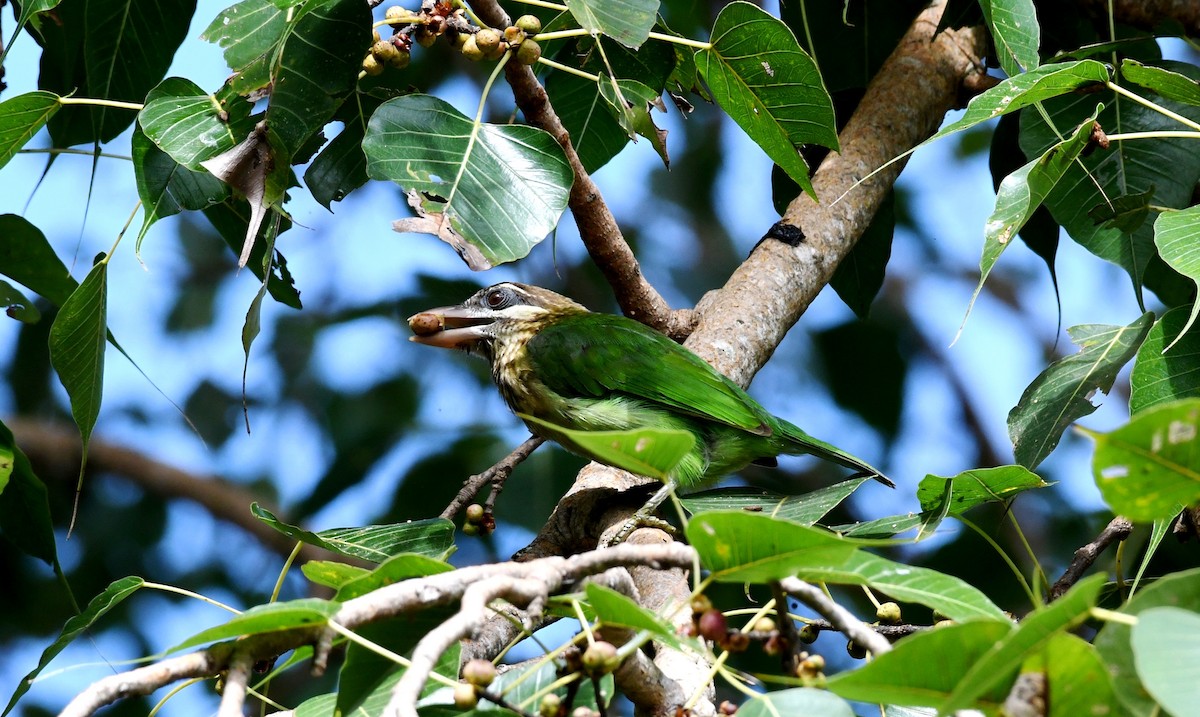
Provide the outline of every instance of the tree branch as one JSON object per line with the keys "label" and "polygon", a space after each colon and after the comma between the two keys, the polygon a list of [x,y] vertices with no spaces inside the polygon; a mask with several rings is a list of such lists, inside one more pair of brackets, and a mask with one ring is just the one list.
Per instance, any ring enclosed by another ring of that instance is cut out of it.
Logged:
{"label": "tree branch", "polygon": [[1118,515],[1103,529],[1096,539],[1076,550],[1069,566],[1051,588],[1049,594],[1049,601],[1054,601],[1067,592],[1091,566],[1097,558],[1112,542],[1127,540],[1133,529],[1133,524],[1127,518]]}
{"label": "tree branch", "polygon": [[[261,497],[217,476],[194,474],[149,457],[135,450],[94,438],[89,445],[87,475],[109,473],[126,479],[145,490],[166,499],[181,499],[197,503],[215,518],[236,525],[252,535],[267,548],[284,558],[289,556],[296,542],[255,518],[248,509],[253,502],[261,502]],[[54,423],[17,418],[5,420],[13,432],[17,443],[28,456],[37,474],[46,482],[75,487],[82,449],[77,432]],[[299,556],[302,560],[329,559],[333,554],[314,546],[304,545]]]}
{"label": "tree branch", "polygon": [[[593,260],[613,289],[615,297],[624,313],[679,340],[690,332],[695,322],[693,313],[689,310],[672,311],[664,299],[644,277],[636,257],[626,241],[599,189],[583,166],[567,132],[551,104],[545,91],[530,68],[519,63],[510,62],[505,67],[506,77],[513,91],[516,102],[528,123],[549,132],[562,147],[575,176],[568,203],[584,244]],[[503,29],[510,24],[510,19],[496,0],[474,0],[470,3],[479,17],[492,26]]]}
{"label": "tree branch", "polygon": [[784,591],[800,600],[827,619],[838,630],[873,654],[878,655],[888,652],[892,649],[889,641],[865,623],[857,619],[854,615],[831,599],[817,587],[796,578],[787,578],[779,582]]}
{"label": "tree branch", "polygon": [[[468,477],[460,491],[439,517],[451,519],[476,495],[483,485],[490,483],[502,485],[516,467],[533,453],[546,439],[536,436],[532,436],[521,444],[508,455],[486,470],[478,474]],[[493,503],[499,491],[494,489],[488,502]]]}

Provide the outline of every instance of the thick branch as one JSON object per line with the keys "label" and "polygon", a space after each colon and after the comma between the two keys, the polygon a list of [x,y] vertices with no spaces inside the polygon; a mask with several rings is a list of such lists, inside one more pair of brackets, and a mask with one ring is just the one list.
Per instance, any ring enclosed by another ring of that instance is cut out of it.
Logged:
{"label": "thick branch", "polygon": [[[585,246],[594,262],[610,284],[624,313],[677,339],[685,338],[695,323],[691,310],[672,311],[666,301],[643,276],[639,264],[596,185],[584,168],[566,130],[548,99],[547,94],[530,68],[519,63],[510,62],[504,68],[518,106],[529,123],[550,133],[562,147],[575,176],[569,198],[569,205]],[[510,24],[509,18],[496,0],[474,0],[470,3],[479,16],[493,27],[504,28]]]}
{"label": "thick branch", "polygon": [[945,3],[936,3],[921,14],[867,88],[864,97],[840,135],[841,153],[830,153],[814,175],[813,183],[820,205],[805,193],[791,203],[781,223],[800,230],[802,238],[795,247],[774,238],[762,242],[721,289],[707,296],[698,308],[701,320],[686,345],[744,387],[769,358],[779,342],[830,279],[834,271],[870,223],[904,164],[897,162],[850,191],[857,181],[932,135],[948,111],[959,104],[960,88],[966,78],[984,72],[980,59],[986,42],[981,28],[950,30],[934,35]]}
{"label": "thick branch", "polygon": [[[1200,4],[1192,0],[1114,0],[1111,4],[1114,17],[1117,21],[1147,30],[1159,28],[1167,21],[1179,22],[1188,34],[1194,36],[1200,33]],[[1081,0],[1081,5],[1088,9],[1098,17],[1108,17],[1110,0]]]}
{"label": "thick branch", "polygon": [[[690,547],[673,543],[664,545],[624,545],[565,558],[557,557],[524,563],[507,563],[473,566],[445,573],[402,581],[345,602],[331,620],[344,628],[352,630],[376,621],[460,601],[472,586],[489,582],[494,585],[507,580],[538,582],[542,597],[572,589],[584,578],[617,567],[648,566],[654,569],[688,568],[697,557]],[[336,632],[331,627],[316,627],[250,635],[240,639],[217,644],[207,649],[107,677],[92,684],[75,698],[62,713],[62,717],[86,717],[106,705],[127,697],[149,694],[166,685],[182,679],[212,676],[231,668],[235,657],[256,661],[269,659],[304,645],[315,645],[314,667],[321,670]]]}
{"label": "thick branch", "polygon": [[[197,503],[214,517],[242,528],[275,553],[287,558],[296,542],[255,518],[249,511],[251,503],[261,502],[261,497],[219,477],[197,475],[151,458],[135,450],[93,438],[89,445],[88,474],[107,473],[125,478],[145,490],[166,499],[182,499]],[[81,448],[78,433],[56,424],[17,418],[5,420],[14,434],[17,444],[28,456],[36,472],[44,481],[73,487],[78,476]],[[330,553],[305,544],[299,557],[303,561],[330,558]]]}

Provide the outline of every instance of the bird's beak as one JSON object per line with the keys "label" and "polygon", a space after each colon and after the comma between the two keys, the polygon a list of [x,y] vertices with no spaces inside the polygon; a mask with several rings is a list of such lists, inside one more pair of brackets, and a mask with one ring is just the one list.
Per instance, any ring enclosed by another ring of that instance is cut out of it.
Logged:
{"label": "bird's beak", "polygon": [[474,343],[487,336],[486,329],[496,318],[494,314],[482,312],[478,309],[461,306],[451,306],[431,309],[409,317],[408,323],[414,334],[409,340],[425,345],[447,348],[468,348]]}

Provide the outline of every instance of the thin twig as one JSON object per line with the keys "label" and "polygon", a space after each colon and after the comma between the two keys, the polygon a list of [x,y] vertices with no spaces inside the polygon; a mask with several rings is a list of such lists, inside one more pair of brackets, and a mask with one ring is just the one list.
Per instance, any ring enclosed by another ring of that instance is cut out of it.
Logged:
{"label": "thin twig", "polygon": [[891,645],[887,639],[873,630],[870,626],[857,618],[845,608],[835,602],[817,587],[796,578],[787,578],[779,582],[782,589],[800,600],[827,619],[837,629],[849,638],[876,656],[891,651]]}
{"label": "thin twig", "polygon": [[780,656],[784,674],[793,675],[800,662],[798,654],[800,642],[798,630],[788,613],[787,595],[778,581],[772,581],[770,585],[772,596],[775,600],[777,617],[777,627],[784,644]]}
{"label": "thin twig", "polygon": [[1065,594],[1082,576],[1091,566],[1100,554],[1113,542],[1127,540],[1133,529],[1132,522],[1121,516],[1117,516],[1103,529],[1096,539],[1076,550],[1070,564],[1059,579],[1051,588],[1049,594],[1049,601],[1053,601]]}
{"label": "thin twig", "polygon": [[490,482],[493,486],[493,490],[487,501],[486,510],[490,513],[505,481],[515,468],[546,440],[537,436],[531,436],[504,458],[483,472],[467,478],[459,492],[442,513],[441,518],[453,519],[474,497],[483,486]]}
{"label": "thin twig", "polygon": [[[874,632],[886,638],[890,641],[894,641],[903,637],[932,628],[933,626],[909,624],[868,624],[869,628]],[[816,620],[805,623],[806,625],[817,631],[840,631],[840,629],[827,620]]]}

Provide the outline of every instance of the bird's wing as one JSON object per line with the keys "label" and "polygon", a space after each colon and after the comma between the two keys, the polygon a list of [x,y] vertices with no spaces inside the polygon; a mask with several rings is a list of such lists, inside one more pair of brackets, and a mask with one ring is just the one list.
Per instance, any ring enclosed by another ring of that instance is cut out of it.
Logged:
{"label": "bird's wing", "polygon": [[605,314],[587,313],[562,317],[538,333],[526,346],[536,374],[552,390],[563,395],[601,397],[617,392],[661,404],[684,413],[711,420],[762,435],[772,433],[770,415],[739,387],[697,356],[660,333],[628,318]]}

